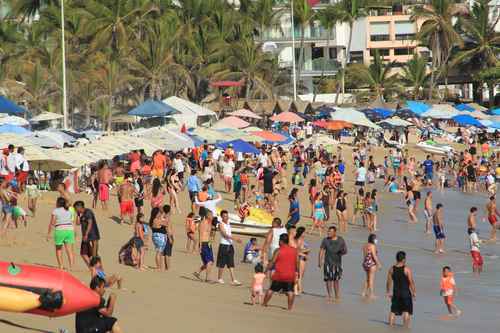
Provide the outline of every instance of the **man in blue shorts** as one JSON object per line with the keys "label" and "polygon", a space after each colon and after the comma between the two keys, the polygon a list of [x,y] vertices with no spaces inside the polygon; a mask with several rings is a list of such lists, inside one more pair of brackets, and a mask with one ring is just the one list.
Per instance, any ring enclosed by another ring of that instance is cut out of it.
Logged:
{"label": "man in blue shorts", "polygon": [[202,265],[198,271],[193,273],[196,278],[201,280],[201,272],[206,271],[205,282],[211,282],[209,279],[209,275],[214,262],[213,252],[211,244],[211,236],[213,221],[214,217],[212,211],[208,210],[206,212],[206,217],[201,221],[198,229],[199,233],[199,242],[200,256],[202,261]]}
{"label": "man in blue shorts", "polygon": [[430,155],[428,155],[427,154],[426,159],[422,164],[422,166],[424,170],[424,180],[430,185],[432,185],[433,175],[433,168],[434,162],[430,159]]}

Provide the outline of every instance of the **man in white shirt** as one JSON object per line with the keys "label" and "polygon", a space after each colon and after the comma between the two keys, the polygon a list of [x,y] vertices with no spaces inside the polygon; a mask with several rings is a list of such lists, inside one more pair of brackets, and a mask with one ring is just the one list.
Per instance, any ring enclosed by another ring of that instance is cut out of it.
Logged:
{"label": "man in white shirt", "polygon": [[17,178],[19,188],[21,192],[24,192],[25,187],[26,183],[29,173],[29,164],[24,155],[24,148],[22,147],[18,147],[17,154],[15,154],[16,162],[16,167],[18,171]]}
{"label": "man in white shirt", "polygon": [[356,180],[355,185],[357,186],[364,187],[366,182],[366,178],[367,172],[366,168],[364,166],[364,162],[360,162],[360,165],[356,172],[355,177],[356,175]]}
{"label": "man in white shirt", "polygon": [[306,135],[307,138],[311,137],[313,133],[313,128],[311,124],[309,123],[308,123],[305,129]]}
{"label": "man in white shirt", "polygon": [[483,259],[480,252],[480,246],[481,240],[479,239],[477,234],[475,228],[469,228],[468,231],[469,237],[470,251],[472,259],[473,273],[478,276],[479,276],[482,271],[483,265]]}
{"label": "man in white shirt", "polygon": [[15,176],[17,165],[17,159],[16,154],[14,149],[14,145],[10,144],[8,147],[9,155],[8,153],[7,160],[7,171],[8,169],[10,179],[11,179]]}
{"label": "man in white shirt", "polygon": [[181,182],[181,184],[184,184],[183,179],[184,181],[184,175],[185,167],[180,155],[181,154],[176,154],[176,155],[172,163],[173,163],[174,170],[175,170]]}
{"label": "man in white shirt", "polygon": [[268,166],[268,157],[267,152],[263,151],[259,156],[259,162],[264,168]]}
{"label": "man in white shirt", "polygon": [[223,179],[224,177],[225,189],[228,194],[229,193],[231,192],[232,180],[234,173],[235,165],[233,161],[226,156],[225,155],[224,159],[220,163],[220,165],[222,169]]}
{"label": "man in white shirt", "polygon": [[232,231],[227,210],[223,210],[221,213],[221,221],[219,225],[219,229],[221,237],[217,256],[216,265],[218,268],[218,281],[221,285],[225,282],[222,278],[224,268],[227,267],[229,270],[233,286],[239,286],[242,284],[235,278],[234,269],[234,253],[233,240],[241,244],[241,239],[232,235]]}

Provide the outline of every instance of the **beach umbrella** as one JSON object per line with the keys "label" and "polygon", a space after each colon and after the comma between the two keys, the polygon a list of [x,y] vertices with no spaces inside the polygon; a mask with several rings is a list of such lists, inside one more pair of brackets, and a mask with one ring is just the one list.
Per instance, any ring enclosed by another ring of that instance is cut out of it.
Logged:
{"label": "beach umbrella", "polygon": [[0,96],[0,113],[17,114],[22,114],[26,112],[26,110],[10,100],[3,96]]}
{"label": "beach umbrella", "polygon": [[246,154],[259,154],[260,151],[253,145],[247,142],[240,139],[229,141],[228,141],[216,144],[217,147],[222,149],[226,149],[230,144],[234,150],[234,151],[239,152]]}
{"label": "beach umbrella", "polygon": [[251,124],[244,120],[235,116],[229,116],[218,121],[211,127],[216,128],[236,128],[238,129],[247,127]]}
{"label": "beach umbrella", "polygon": [[286,141],[286,137],[280,134],[269,131],[257,131],[255,132],[251,132],[251,134],[258,136],[262,138],[266,141],[272,142],[274,143],[278,143]]}
{"label": "beach umbrella", "polygon": [[31,132],[23,127],[15,125],[9,124],[2,124],[4,125],[0,125],[0,133],[4,133],[23,134],[27,134],[31,133]]}
{"label": "beach umbrella", "polygon": [[497,109],[493,109],[488,112],[492,115],[500,115],[500,108],[495,108]]}
{"label": "beach umbrella", "polygon": [[468,105],[473,108],[477,111],[486,112],[488,109],[476,103],[469,103],[466,105]]}
{"label": "beach umbrella", "polygon": [[398,127],[406,127],[414,125],[412,123],[402,119],[398,117],[392,117],[394,118],[386,119],[379,123],[379,125],[385,128]]}
{"label": "beach umbrella", "polygon": [[296,123],[303,122],[304,120],[305,119],[295,113],[288,111],[287,111],[276,115],[270,118],[272,121],[277,122],[292,123]]}
{"label": "beach umbrella", "polygon": [[345,121],[337,120],[332,120],[328,121],[322,120],[320,120],[318,121],[313,122],[313,125],[329,130],[341,130],[345,128],[351,128],[352,126],[353,125]]}
{"label": "beach umbrella", "polygon": [[402,119],[409,119],[416,118],[420,118],[420,115],[416,113],[409,109],[401,109],[396,111],[395,110],[394,116],[396,116]]}
{"label": "beach umbrella", "polygon": [[383,116],[378,112],[374,109],[364,109],[360,111],[369,119],[369,120],[374,122],[378,122],[386,118],[386,117]]}
{"label": "beach umbrella", "polygon": [[445,109],[437,107],[434,107],[429,110],[421,114],[420,115],[425,118],[440,119],[450,119],[460,114],[457,110],[453,108],[451,109]]}
{"label": "beach umbrella", "polygon": [[19,126],[28,126],[29,124],[29,122],[23,118],[16,116],[6,116],[4,117],[0,117],[0,125],[3,124],[9,124]]}
{"label": "beach umbrella", "polygon": [[44,112],[30,119],[30,122],[36,122],[49,121],[61,119],[64,117],[63,115],[54,113],[52,112]]}
{"label": "beach umbrella", "polygon": [[471,112],[476,111],[473,107],[468,104],[462,103],[463,104],[459,104],[455,105],[455,108],[460,111],[464,111]]}
{"label": "beach umbrella", "polygon": [[167,116],[178,113],[175,109],[164,103],[160,101],[154,100],[148,100],[128,112],[129,115],[143,117],[162,117]]}
{"label": "beach umbrella", "polygon": [[421,114],[429,110],[430,108],[430,106],[422,102],[412,101],[407,101],[406,103],[406,107],[416,114],[420,115]]}
{"label": "beach umbrella", "polygon": [[482,123],[471,116],[469,115],[457,115],[459,116],[455,116],[451,119],[461,126],[466,126],[483,127]]}
{"label": "beach umbrella", "polygon": [[332,138],[332,137],[325,135],[315,135],[305,140],[304,141],[302,145],[307,146],[311,145],[316,146],[322,145],[327,146],[338,144],[339,143]]}
{"label": "beach umbrella", "polygon": [[250,110],[246,109],[241,109],[228,113],[228,115],[233,116],[247,118],[258,119],[262,119],[262,117],[261,117]]}
{"label": "beach umbrella", "polygon": [[375,129],[380,129],[380,127],[368,119],[365,114],[352,108],[339,108],[336,112],[331,115],[332,120],[338,121],[342,121],[358,126],[362,126]]}

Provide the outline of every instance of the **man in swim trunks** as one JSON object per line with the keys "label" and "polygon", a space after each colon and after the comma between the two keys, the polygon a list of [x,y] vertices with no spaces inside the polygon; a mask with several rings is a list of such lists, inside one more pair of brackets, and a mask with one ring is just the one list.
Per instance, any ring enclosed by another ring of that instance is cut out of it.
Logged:
{"label": "man in swim trunks", "polygon": [[121,199],[120,206],[120,211],[121,223],[125,223],[125,217],[128,216],[130,225],[134,224],[134,206],[135,188],[132,183],[133,182],[132,177],[128,172],[126,178],[123,184],[121,184],[119,188],[118,193]]}
{"label": "man in swim trunks", "polygon": [[425,233],[430,235],[431,231],[432,219],[433,214],[432,209],[432,192],[428,190],[424,203],[424,213],[426,220],[426,224]]}
{"label": "man in swim trunks", "polygon": [[105,292],[105,280],[95,275],[90,284],[90,288],[98,294],[101,300],[100,306],[76,313],[75,321],[76,329],[76,333],[86,333],[90,332],[99,333],[121,333],[123,332],[119,326],[116,318],[112,317],[116,302],[116,296],[113,292],[107,301],[102,297]]}
{"label": "man in swim trunks", "polygon": [[495,196],[490,196],[489,201],[486,206],[487,216],[488,216],[488,220],[491,226],[490,241],[496,241],[497,216],[500,216],[500,214],[497,209],[496,206],[496,200]]}
{"label": "man in swim trunks", "polygon": [[97,223],[95,215],[91,209],[87,208],[86,209],[83,201],[78,201],[74,204],[78,217],[77,224],[81,225],[82,238],[81,241],[80,254],[85,263],[89,266],[90,264],[90,258],[98,256],[98,243],[100,238],[100,234]]}
{"label": "man in swim trunks", "polygon": [[109,183],[112,177],[112,173],[108,166],[106,162],[103,162],[101,166],[98,171],[97,176],[99,184],[99,198],[103,210],[107,210],[107,203],[109,200]]}
{"label": "man in swim trunks", "polygon": [[202,266],[200,267],[199,271],[192,273],[195,277],[201,280],[201,272],[206,271],[205,282],[212,282],[209,278],[210,272],[214,262],[213,249],[212,251],[211,238],[212,227],[214,220],[214,215],[212,211],[207,209],[205,218],[200,222],[198,229],[199,236],[198,239],[198,247],[200,250],[200,254],[202,262]]}
{"label": "man in swim trunks", "polygon": [[318,258],[318,266],[320,269],[323,265],[324,279],[328,295],[326,300],[331,303],[333,299],[333,292],[335,292],[335,297],[336,301],[340,301],[340,281],[342,278],[342,258],[347,252],[347,247],[344,239],[337,235],[337,231],[335,226],[331,226],[328,230],[327,237],[324,238],[320,246],[320,250]]}
{"label": "man in swim trunks", "polygon": [[435,247],[435,252],[433,253],[440,254],[444,253],[444,244],[445,236],[444,232],[443,213],[443,206],[440,202],[436,205],[436,209],[433,215],[433,230],[436,238]]}
{"label": "man in swim trunks", "polygon": [[483,259],[480,252],[480,246],[481,240],[479,239],[477,234],[475,228],[470,228],[468,229],[469,239],[470,251],[472,260],[473,272],[475,275],[479,276],[482,271],[483,267]]}

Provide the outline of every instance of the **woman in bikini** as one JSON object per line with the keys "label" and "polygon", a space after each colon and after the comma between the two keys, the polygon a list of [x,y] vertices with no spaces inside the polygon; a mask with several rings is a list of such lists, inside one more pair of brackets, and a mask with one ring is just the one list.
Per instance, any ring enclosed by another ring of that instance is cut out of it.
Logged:
{"label": "woman in bikini", "polygon": [[407,189],[405,196],[405,202],[408,208],[409,219],[409,223],[417,223],[417,218],[414,212],[415,203],[414,200],[414,194],[412,188],[413,187],[409,185],[408,184]]}
{"label": "woman in bikini", "polygon": [[374,288],[375,274],[377,270],[381,268],[381,263],[378,257],[376,245],[377,243],[376,234],[370,234],[368,238],[368,242],[363,246],[363,259],[362,266],[366,274],[366,280],[363,288],[362,297],[366,297],[371,299],[375,299]]}
{"label": "woman in bikini", "polygon": [[335,205],[337,218],[338,222],[339,232],[344,233],[348,232],[347,231],[347,220],[348,222],[347,213],[347,193],[341,190],[338,194]]}
{"label": "woman in bikini", "polygon": [[303,278],[306,268],[307,259],[310,251],[310,249],[305,239],[305,227],[299,227],[296,231],[295,238],[294,236],[296,246],[298,253],[299,259],[299,268],[298,266],[299,271],[298,278],[294,288],[296,293],[294,294],[299,295],[303,292],[303,288],[302,284]]}
{"label": "woman in bikini", "polygon": [[151,194],[151,208],[160,207],[163,203],[164,198],[165,194],[165,191],[161,183],[159,178],[155,178],[153,181],[152,189]]}
{"label": "woman in bikini", "polygon": [[364,209],[364,196],[365,194],[363,188],[359,188],[355,201],[352,219],[352,224],[355,225],[356,223],[356,217],[360,214],[363,220],[363,227],[366,224],[364,214],[363,215]]}
{"label": "woman in bikini", "polygon": [[374,230],[374,210],[371,193],[368,191],[365,195],[364,202],[364,213],[366,224],[367,227],[369,232],[372,233]]}
{"label": "woman in bikini", "polygon": [[181,186],[179,178],[175,170],[176,169],[171,169],[169,173],[166,178],[167,189],[169,196],[169,202],[171,207],[175,209],[176,209],[177,213],[181,214],[177,193],[181,190]]}

